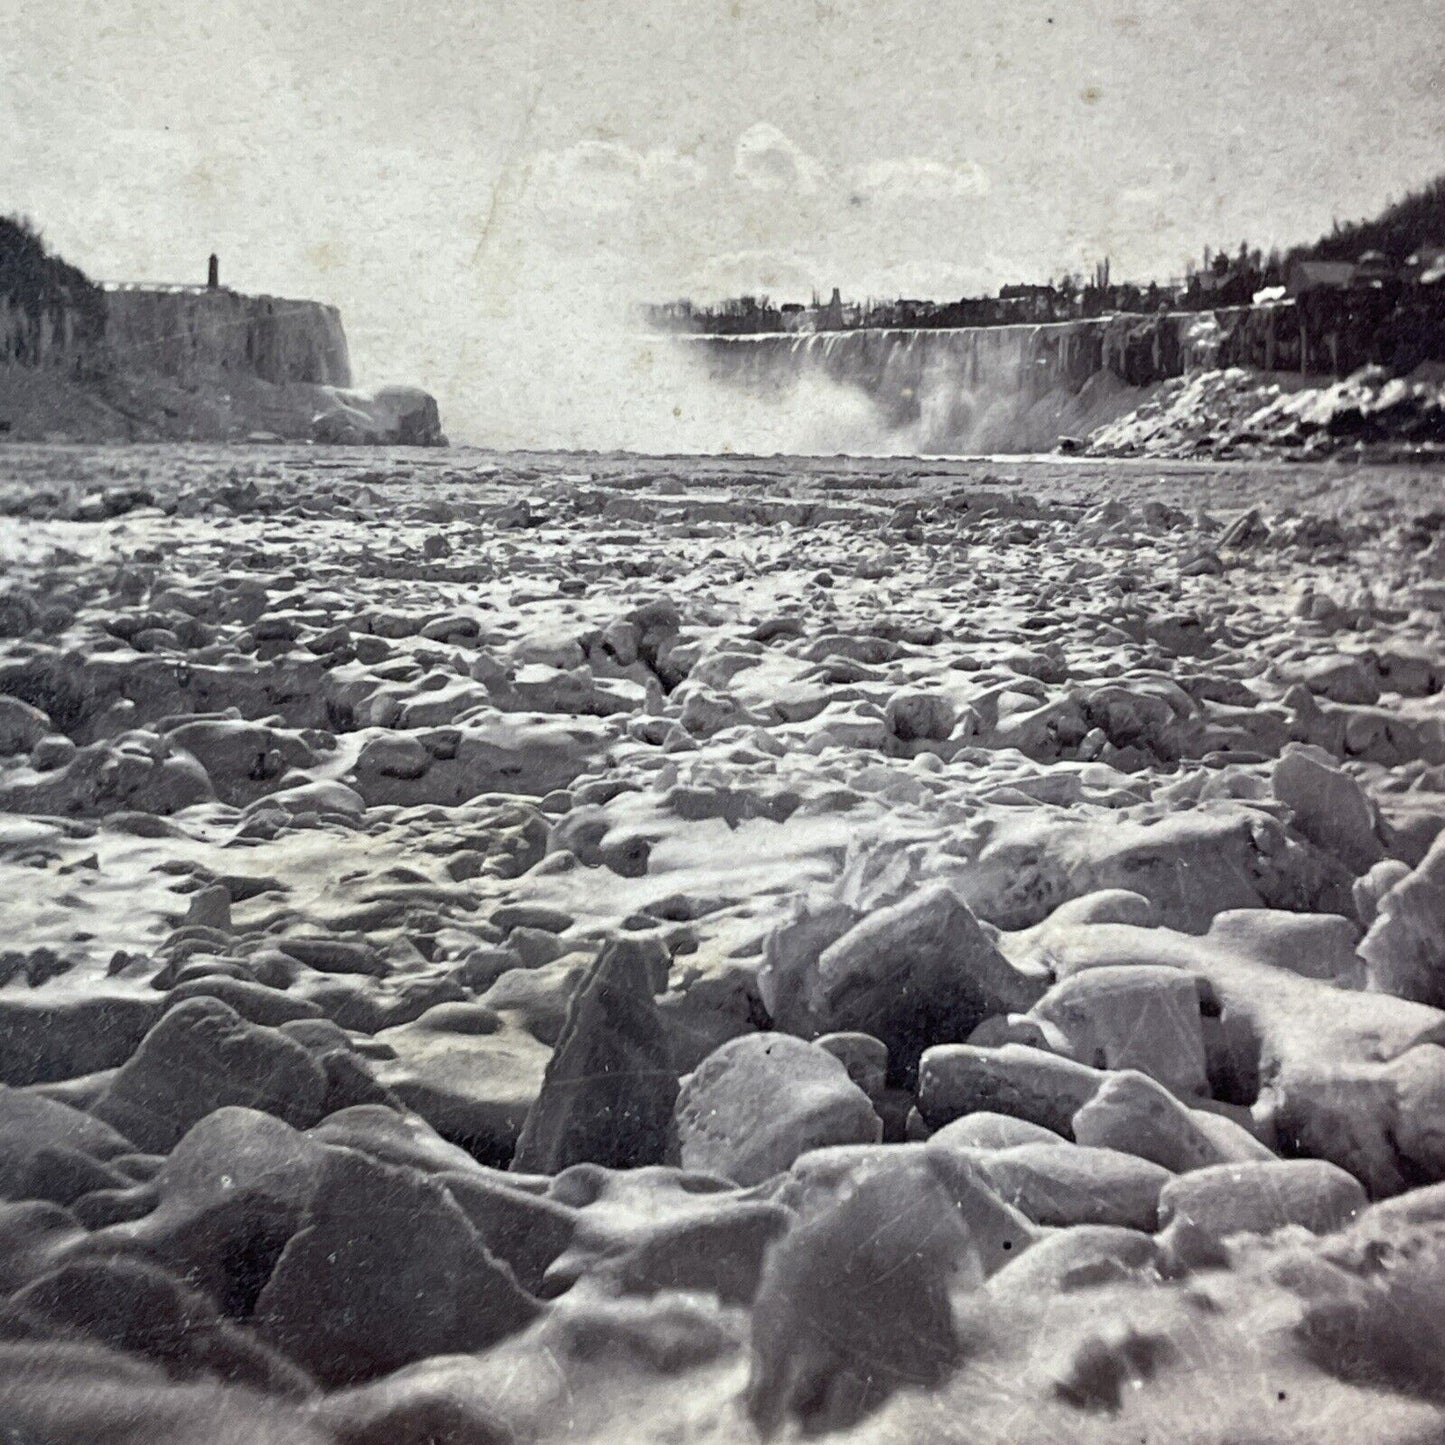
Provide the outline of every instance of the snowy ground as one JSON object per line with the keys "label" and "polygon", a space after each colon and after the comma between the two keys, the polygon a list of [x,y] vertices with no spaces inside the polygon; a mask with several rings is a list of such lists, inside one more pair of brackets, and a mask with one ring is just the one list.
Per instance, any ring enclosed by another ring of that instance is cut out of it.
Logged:
{"label": "snowy ground", "polygon": [[0,1420],[26,1440],[407,1442],[751,1440],[771,1430],[875,1441],[1438,1439],[1445,1360],[1445,844],[1445,520],[1440,469],[1077,460],[657,459],[432,452],[11,445],[0,452],[0,1166]]}

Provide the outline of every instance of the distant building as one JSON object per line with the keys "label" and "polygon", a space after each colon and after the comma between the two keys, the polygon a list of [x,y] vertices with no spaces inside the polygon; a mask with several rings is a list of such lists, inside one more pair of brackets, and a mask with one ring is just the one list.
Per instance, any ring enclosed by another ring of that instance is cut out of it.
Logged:
{"label": "distant building", "polygon": [[1396,267],[1385,254],[1377,250],[1370,250],[1361,255],[1356,263],[1353,286],[1381,286],[1396,280]]}
{"label": "distant building", "polygon": [[1003,317],[1009,320],[1029,320],[1041,322],[1053,320],[1061,300],[1060,292],[1051,284],[1020,283],[1002,286],[997,294]]}
{"label": "distant building", "polygon": [[1355,281],[1356,267],[1354,263],[1325,261],[1297,260],[1291,264],[1285,281],[1286,293],[1293,298],[1313,291],[1346,290],[1352,287]]}
{"label": "distant building", "polygon": [[844,309],[839,288],[834,286],[829,303],[818,309],[816,326],[818,330],[841,330],[844,324]]}

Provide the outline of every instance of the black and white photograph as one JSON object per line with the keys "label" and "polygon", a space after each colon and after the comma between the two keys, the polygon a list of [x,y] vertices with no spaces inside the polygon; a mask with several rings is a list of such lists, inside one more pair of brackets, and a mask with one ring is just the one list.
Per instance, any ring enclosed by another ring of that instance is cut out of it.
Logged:
{"label": "black and white photograph", "polygon": [[0,1445],[1438,1445],[1445,1440],[1445,11],[1433,0],[531,0],[0,0]]}

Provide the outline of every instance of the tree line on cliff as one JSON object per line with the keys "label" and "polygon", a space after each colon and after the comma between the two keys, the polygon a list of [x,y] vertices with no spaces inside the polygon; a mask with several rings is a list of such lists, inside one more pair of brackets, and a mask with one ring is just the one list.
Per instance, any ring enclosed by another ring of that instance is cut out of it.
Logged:
{"label": "tree line on cliff", "polygon": [[1308,246],[1291,253],[1291,258],[1322,260],[1355,260],[1363,253],[1377,250],[1398,266],[1423,248],[1445,247],[1445,174],[1389,205],[1378,217],[1342,224],[1337,221],[1330,234]]}

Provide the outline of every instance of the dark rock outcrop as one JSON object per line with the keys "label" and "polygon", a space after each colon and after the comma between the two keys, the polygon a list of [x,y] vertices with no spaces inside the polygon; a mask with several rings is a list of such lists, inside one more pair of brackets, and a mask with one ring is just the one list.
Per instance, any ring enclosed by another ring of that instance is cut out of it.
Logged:
{"label": "dark rock outcrop", "polygon": [[325,1073],[304,1047],[275,1029],[249,1023],[220,999],[194,998],[176,1006],[159,1021],[120,1070],[92,1112],[144,1149],[166,1152],[194,1125],[214,1110],[230,1104],[260,1109],[301,1128],[315,1123],[328,1088]]}
{"label": "dark rock outcrop", "polygon": [[471,1224],[443,1187],[413,1170],[386,1165],[340,1149],[329,1156],[303,1229],[290,1240],[256,1305],[255,1316],[263,1336],[326,1385],[335,1387],[375,1377],[431,1355],[480,1350],[527,1325],[540,1307],[518,1287],[510,1271],[491,1256]]}
{"label": "dark rock outcrop", "polygon": [[638,941],[623,939],[605,945],[573,998],[556,1049],[547,1067],[540,1095],[526,1118],[512,1163],[513,1170],[552,1174],[580,1162],[621,1168],[665,1162],[678,1086],[671,1068],[669,1043],[653,999],[654,976],[664,958]]}

